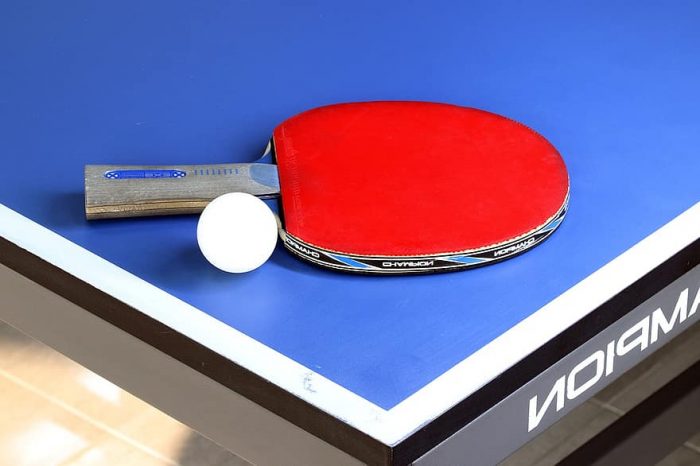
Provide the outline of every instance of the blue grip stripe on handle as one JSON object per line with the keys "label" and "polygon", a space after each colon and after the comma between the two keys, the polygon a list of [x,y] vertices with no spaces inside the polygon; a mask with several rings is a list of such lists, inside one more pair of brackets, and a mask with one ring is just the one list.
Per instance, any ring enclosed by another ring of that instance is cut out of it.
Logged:
{"label": "blue grip stripe on handle", "polygon": [[108,179],[139,179],[162,178],[183,178],[187,175],[185,171],[168,169],[139,169],[137,170],[112,170],[105,172],[104,177]]}

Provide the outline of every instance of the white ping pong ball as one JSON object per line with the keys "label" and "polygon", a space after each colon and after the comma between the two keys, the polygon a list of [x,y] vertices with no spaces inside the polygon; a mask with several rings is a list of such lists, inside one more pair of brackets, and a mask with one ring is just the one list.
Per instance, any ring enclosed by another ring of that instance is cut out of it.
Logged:
{"label": "white ping pong ball", "polygon": [[197,239],[201,252],[210,263],[221,270],[232,273],[244,273],[258,268],[269,259],[275,247],[278,234],[278,224],[275,215],[263,201],[252,195],[244,193],[229,193],[218,197],[209,203],[201,214],[197,227]]}

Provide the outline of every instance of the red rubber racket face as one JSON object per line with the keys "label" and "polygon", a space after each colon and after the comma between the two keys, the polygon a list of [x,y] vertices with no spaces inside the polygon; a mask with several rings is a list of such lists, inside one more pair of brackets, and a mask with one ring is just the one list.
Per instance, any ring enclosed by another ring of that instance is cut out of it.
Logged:
{"label": "red rubber racket face", "polygon": [[338,269],[371,273],[422,272],[463,268],[509,257],[542,241],[559,225],[565,213],[569,188],[566,168],[556,149],[540,135],[521,124],[488,112],[451,105],[420,102],[370,102],[332,105],[307,111],[289,119],[276,128],[273,138],[280,179],[285,245],[292,252],[317,264]]}

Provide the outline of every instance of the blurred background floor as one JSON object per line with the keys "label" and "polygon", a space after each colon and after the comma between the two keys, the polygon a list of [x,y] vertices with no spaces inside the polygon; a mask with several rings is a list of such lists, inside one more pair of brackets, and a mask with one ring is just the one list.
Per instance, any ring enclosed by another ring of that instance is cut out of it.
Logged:
{"label": "blurred background floor", "polygon": [[128,465],[159,466],[163,465],[240,466],[249,464],[170,417],[46,346],[28,337],[6,324],[0,322],[0,434],[0,466],[59,466]]}
{"label": "blurred background floor", "polygon": [[[0,453],[0,466],[65,466],[122,465],[242,466],[250,464],[215,444],[182,424],[44,345],[35,341],[0,321]],[[695,325],[607,388],[504,461],[503,466],[553,465],[669,381],[700,358],[700,325]],[[662,466],[700,466],[700,432],[660,462]]]}

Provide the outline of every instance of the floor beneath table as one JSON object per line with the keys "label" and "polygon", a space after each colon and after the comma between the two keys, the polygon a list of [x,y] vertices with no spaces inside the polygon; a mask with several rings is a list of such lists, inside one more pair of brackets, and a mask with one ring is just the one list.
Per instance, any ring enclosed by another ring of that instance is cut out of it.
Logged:
{"label": "floor beneath table", "polygon": [[[61,466],[122,465],[242,466],[250,464],[222,448],[168,416],[58,353],[0,322],[0,463],[16,466],[53,465]],[[507,459],[501,466],[553,465],[700,358],[700,325],[696,325],[650,358]],[[700,465],[700,432],[661,462],[663,466]]]}
{"label": "floor beneath table", "polygon": [[55,466],[129,465],[152,466],[176,465],[189,466],[241,466],[249,464],[170,417],[53,350],[0,322],[0,431],[0,465],[25,466]]}

